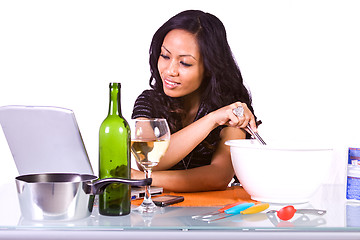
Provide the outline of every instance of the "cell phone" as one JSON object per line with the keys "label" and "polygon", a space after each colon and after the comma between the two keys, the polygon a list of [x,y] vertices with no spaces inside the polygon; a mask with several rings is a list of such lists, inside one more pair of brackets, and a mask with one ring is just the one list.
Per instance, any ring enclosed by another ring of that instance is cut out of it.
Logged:
{"label": "cell phone", "polygon": [[160,196],[154,197],[152,198],[154,203],[158,206],[163,207],[173,204],[178,203],[184,201],[184,197],[183,196],[167,195],[162,195],[164,196]]}

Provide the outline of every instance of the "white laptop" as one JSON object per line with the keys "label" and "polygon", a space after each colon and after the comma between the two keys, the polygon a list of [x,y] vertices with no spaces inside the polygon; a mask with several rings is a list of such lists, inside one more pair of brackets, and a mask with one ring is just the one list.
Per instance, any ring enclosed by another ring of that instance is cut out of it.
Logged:
{"label": "white laptop", "polygon": [[[95,175],[88,157],[75,116],[72,110],[58,107],[36,106],[4,106],[0,108],[0,122],[18,171],[20,175],[36,173],[78,173]],[[144,192],[143,188],[133,188],[132,198],[141,198]],[[153,187],[151,190],[151,195],[162,193],[162,188]]]}
{"label": "white laptop", "polygon": [[58,172],[65,173],[70,173],[93,174],[93,170],[88,157],[73,111],[64,108],[36,106],[5,106],[0,108],[0,122],[18,171],[20,175],[35,173],[54,173]]}

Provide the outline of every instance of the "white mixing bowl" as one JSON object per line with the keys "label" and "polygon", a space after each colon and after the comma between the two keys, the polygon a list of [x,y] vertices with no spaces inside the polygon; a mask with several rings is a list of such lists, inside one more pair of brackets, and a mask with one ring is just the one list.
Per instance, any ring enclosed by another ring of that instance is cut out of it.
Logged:
{"label": "white mixing bowl", "polygon": [[231,158],[236,175],[240,182],[251,198],[258,201],[274,203],[301,203],[308,202],[311,197],[323,182],[329,171],[333,155],[331,147],[320,147],[308,144],[305,147],[304,144],[292,144],[290,147],[289,143],[270,145],[261,145],[255,140],[231,140],[224,143],[230,146]]}

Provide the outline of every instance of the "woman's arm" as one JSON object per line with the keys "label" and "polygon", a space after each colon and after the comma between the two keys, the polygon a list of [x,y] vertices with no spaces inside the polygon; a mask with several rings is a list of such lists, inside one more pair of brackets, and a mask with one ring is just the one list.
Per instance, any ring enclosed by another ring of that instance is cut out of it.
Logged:
{"label": "woman's arm", "polygon": [[[153,183],[154,186],[160,186],[169,191],[182,192],[209,191],[210,190],[224,190],[234,175],[234,171],[232,166],[229,147],[224,144],[226,140],[234,139],[245,138],[245,132],[240,129],[232,127],[226,127],[221,132],[221,140],[215,153],[214,154],[210,165],[200,167],[186,170],[181,170],[155,171],[152,173]],[[143,178],[144,174],[143,172],[133,170],[132,175],[133,178]]]}
{"label": "woman's arm", "polygon": [[[227,125],[236,128],[244,128],[249,122],[255,126],[254,130],[256,130],[255,119],[253,115],[247,107],[246,105],[239,102],[226,106],[210,113],[198,120],[189,125],[177,132],[171,135],[170,144],[166,153],[162,158],[158,165],[154,167],[154,171],[166,170],[170,168],[176,164],[184,158],[198,145],[205,139],[212,130],[221,125]],[[245,111],[244,113],[244,117],[240,118],[236,117],[233,113],[232,110],[241,104],[243,106]]]}

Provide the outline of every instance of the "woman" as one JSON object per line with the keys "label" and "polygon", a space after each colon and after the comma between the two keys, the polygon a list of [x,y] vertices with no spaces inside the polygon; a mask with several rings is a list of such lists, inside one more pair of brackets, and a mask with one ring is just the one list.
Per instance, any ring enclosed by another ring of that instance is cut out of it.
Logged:
{"label": "woman", "polygon": [[[152,177],[154,186],[160,186],[169,191],[184,192],[222,190],[226,188],[235,174],[232,166],[229,147],[224,144],[226,140],[246,138],[247,133],[244,129],[249,123],[253,130],[256,131],[256,121],[251,104],[251,97],[244,85],[240,71],[234,59],[227,41],[225,28],[220,20],[211,14],[196,10],[189,10],[180,13],[171,18],[159,28],[153,37],[150,49],[150,63],[151,73],[150,84],[151,90],[145,90],[136,100],[133,111],[132,118],[167,118],[172,135],[168,150],[154,170]],[[237,117],[232,111],[240,105],[244,110],[243,116]],[[143,178],[143,172],[132,170],[132,178]]]}

